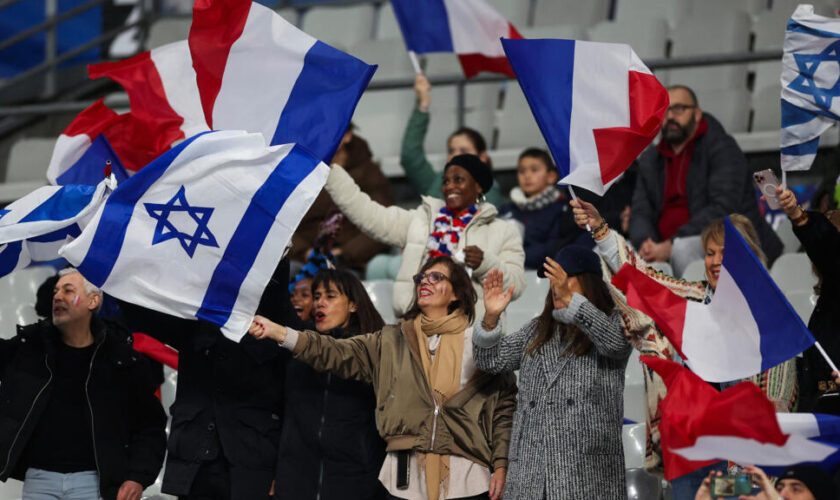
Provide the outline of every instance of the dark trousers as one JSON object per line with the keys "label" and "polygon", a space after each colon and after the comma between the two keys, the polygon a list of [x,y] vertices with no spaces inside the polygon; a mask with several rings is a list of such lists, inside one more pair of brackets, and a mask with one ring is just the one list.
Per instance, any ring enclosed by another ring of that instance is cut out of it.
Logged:
{"label": "dark trousers", "polygon": [[230,465],[224,458],[221,457],[215,460],[203,463],[199,469],[190,488],[190,493],[185,496],[179,496],[179,500],[270,500],[269,493],[274,476],[273,470],[264,471],[247,469]]}

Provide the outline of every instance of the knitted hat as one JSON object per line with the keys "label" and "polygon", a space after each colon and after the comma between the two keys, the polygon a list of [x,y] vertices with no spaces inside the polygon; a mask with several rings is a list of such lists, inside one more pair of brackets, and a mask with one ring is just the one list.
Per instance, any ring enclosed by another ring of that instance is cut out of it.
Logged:
{"label": "knitted hat", "polygon": [[[591,273],[602,277],[602,269],[600,259],[593,251],[583,246],[577,245],[568,245],[562,249],[554,256],[554,260],[559,264],[568,275],[575,275],[583,273]],[[541,266],[538,270],[538,276],[545,277],[545,269]]]}
{"label": "knitted hat", "polygon": [[462,154],[453,157],[445,166],[444,173],[452,165],[458,166],[467,170],[482,189],[482,193],[486,194],[492,186],[494,181],[491,169],[489,165],[481,160],[478,156],[470,154]]}
{"label": "knitted hat", "polygon": [[799,465],[788,468],[780,475],[779,480],[790,479],[795,479],[801,481],[810,491],[816,500],[833,500],[837,499],[835,486],[830,476],[822,468],[812,465]]}

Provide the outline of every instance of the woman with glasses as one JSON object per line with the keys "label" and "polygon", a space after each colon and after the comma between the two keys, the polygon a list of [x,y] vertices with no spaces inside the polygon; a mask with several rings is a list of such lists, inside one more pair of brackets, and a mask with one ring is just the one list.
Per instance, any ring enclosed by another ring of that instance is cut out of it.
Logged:
{"label": "woman with glasses", "polygon": [[[446,165],[442,177],[441,199],[423,196],[421,205],[411,211],[397,206],[384,207],[365,194],[341,166],[333,165],[326,186],[336,205],[353,223],[371,238],[402,249],[402,260],[395,280],[392,303],[396,317],[402,317],[412,304],[413,286],[411,278],[427,259],[439,256],[449,256],[469,269],[477,294],[481,294],[481,281],[490,269],[499,268],[504,272],[506,286],[515,285],[514,300],[525,287],[524,266],[525,255],[520,234],[512,223],[498,219],[496,207],[484,201],[484,196],[493,184],[492,173],[489,166],[476,155],[462,154],[453,157]],[[483,302],[478,302],[479,309],[483,309]]]}
{"label": "woman with glasses", "polygon": [[376,397],[376,414],[380,435],[385,439],[387,453],[379,477],[392,499],[500,499],[504,488],[511,428],[515,404],[516,383],[513,374],[493,375],[477,370],[473,359],[472,336],[476,294],[466,270],[446,255],[428,260],[413,278],[414,290],[412,305],[398,325],[388,325],[378,331],[345,339],[338,339],[311,331],[296,331],[257,315],[249,332],[259,339],[271,338],[293,352],[295,358],[318,370],[372,384]]}
{"label": "woman with glasses", "polygon": [[514,417],[513,434],[509,456],[510,465],[505,499],[541,499],[590,498],[617,500],[626,498],[622,432],[624,373],[632,348],[626,339],[622,319],[602,275],[601,262],[597,255],[585,247],[570,245],[557,252],[554,260],[547,258],[542,273],[549,278],[551,286],[545,298],[542,313],[516,332],[503,336],[499,317],[511,300],[511,290],[503,288],[501,272],[493,269],[484,280],[485,315],[473,335],[475,363],[480,370],[490,373],[501,373],[519,370],[519,403]]}

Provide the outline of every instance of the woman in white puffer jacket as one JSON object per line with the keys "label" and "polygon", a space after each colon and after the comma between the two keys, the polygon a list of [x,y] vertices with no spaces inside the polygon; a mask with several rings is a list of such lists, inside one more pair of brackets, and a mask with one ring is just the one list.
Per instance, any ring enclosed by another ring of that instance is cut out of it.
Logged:
{"label": "woman in white puffer jacket", "polygon": [[480,202],[481,195],[490,189],[493,179],[490,167],[474,155],[457,155],[446,165],[441,189],[443,200],[424,196],[420,206],[410,211],[396,206],[385,207],[373,201],[361,191],[354,181],[340,165],[334,165],[328,179],[326,187],[333,200],[343,213],[363,232],[374,239],[403,249],[402,260],[394,285],[393,304],[395,316],[400,317],[410,308],[414,290],[412,277],[430,256],[449,255],[472,270],[472,282],[479,296],[476,318],[483,314],[482,281],[490,269],[500,269],[504,274],[504,287],[515,285],[514,300],[525,289],[524,252],[521,236],[514,225],[496,218],[497,210],[492,204]]}

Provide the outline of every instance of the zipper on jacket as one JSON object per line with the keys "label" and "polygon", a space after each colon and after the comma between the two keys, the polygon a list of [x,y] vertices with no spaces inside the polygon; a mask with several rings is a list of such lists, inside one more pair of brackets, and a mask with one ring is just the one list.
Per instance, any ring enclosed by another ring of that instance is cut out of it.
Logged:
{"label": "zipper on jacket", "polygon": [[98,492],[101,497],[101,491],[99,491],[99,485],[101,485],[101,476],[96,447],[94,416],[89,394],[89,383],[92,373],[93,366],[95,358],[104,340],[104,338],[96,347],[92,355],[89,367],[89,372],[85,384],[85,391],[88,407],[90,414],[91,430],[94,458],[98,479]]}
{"label": "zipper on jacket", "polygon": [[429,451],[433,451],[435,442],[436,434],[436,430],[438,417],[440,410],[440,406],[435,398],[433,389],[429,385],[434,407],[433,422],[431,438],[430,447]]}
{"label": "zipper on jacket", "polygon": [[[325,422],[327,406],[329,386],[331,381],[331,373],[326,373],[326,382],[324,392],[322,413],[317,436],[319,447],[321,446],[322,433]],[[323,483],[325,466],[324,463],[323,452],[319,462],[319,471],[318,484],[316,492],[316,500],[320,500],[321,496],[321,491]]]}
{"label": "zipper on jacket", "polygon": [[6,464],[1,474],[5,475],[10,464],[11,455],[15,445],[32,412],[40,397],[51,382],[53,377],[53,373],[48,364],[48,354],[45,354],[44,360],[49,376],[48,380],[42,387],[37,394],[25,416],[24,420],[14,438],[8,452],[6,460]]}

